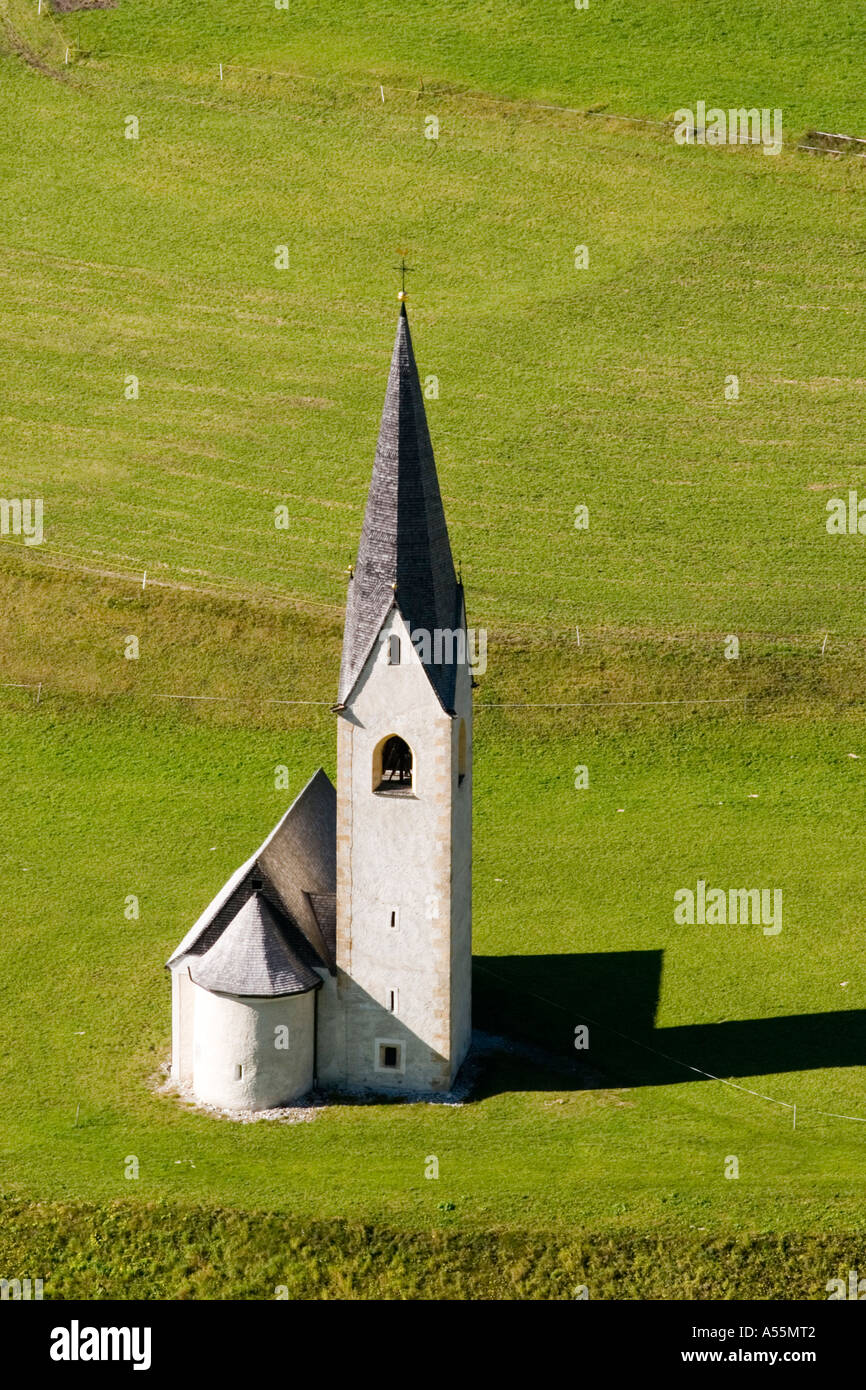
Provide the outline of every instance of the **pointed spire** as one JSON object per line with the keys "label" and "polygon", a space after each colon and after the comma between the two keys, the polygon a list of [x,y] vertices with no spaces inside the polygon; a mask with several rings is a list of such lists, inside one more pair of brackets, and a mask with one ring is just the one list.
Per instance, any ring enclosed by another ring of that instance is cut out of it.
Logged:
{"label": "pointed spire", "polygon": [[[435,629],[453,629],[461,622],[461,596],[455,573],[405,305],[402,301],[371,481],[354,575],[349,586],[339,691],[340,703],[348,698],[391,605],[395,602],[411,629],[428,630],[432,644]],[[452,661],[444,666],[428,665],[428,674],[446,709],[452,706],[455,669]]]}

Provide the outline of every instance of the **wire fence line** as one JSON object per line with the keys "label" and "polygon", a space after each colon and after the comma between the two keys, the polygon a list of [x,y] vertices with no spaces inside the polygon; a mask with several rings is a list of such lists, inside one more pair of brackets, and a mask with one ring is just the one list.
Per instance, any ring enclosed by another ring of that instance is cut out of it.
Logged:
{"label": "wire fence line", "polygon": [[[609,624],[595,625],[581,621],[576,604],[562,598],[559,603],[572,609],[560,627],[547,620],[498,619],[499,628],[487,624],[484,629],[508,645],[515,636],[532,635],[537,646],[541,640],[552,640],[558,645],[573,634],[576,647],[618,647],[633,643],[649,644],[708,646],[722,644],[731,635],[737,636],[741,643],[777,643],[811,648],[801,652],[789,651],[783,654],[826,658],[828,638],[835,650],[840,642],[855,650],[866,648],[866,634],[861,630],[847,631],[830,628],[807,632],[780,633],[759,629],[747,629],[734,623],[724,630],[668,632],[657,629],[631,631],[613,627]],[[129,582],[144,593],[149,588],[175,590],[205,597],[215,597],[237,602],[262,601],[313,614],[325,614],[338,619],[344,614],[344,606],[338,602],[282,591],[274,585],[251,589],[241,587],[235,580],[217,576],[202,585],[166,576],[156,578],[150,570],[118,570],[76,563],[77,553],[57,550],[43,551],[41,558],[50,569]],[[670,619],[660,618],[659,623],[676,626]],[[16,551],[25,548],[7,541]],[[146,585],[141,581],[146,573]]]}
{"label": "wire fence line", "polygon": [[[846,156],[844,151],[831,148],[806,145],[807,144],[797,144],[796,148],[802,150],[832,156],[839,158],[843,157],[861,159],[866,159],[866,154],[853,153]],[[845,137],[853,139],[856,137]]]}
{"label": "wire fence line", "polygon": [[194,694],[157,693],[151,698],[167,700],[258,703],[277,705],[304,706],[324,706],[333,707],[335,700],[311,700],[307,699],[293,700],[271,697],[241,696],[214,696]]}
{"label": "wire fence line", "polygon": [[551,708],[555,709],[572,708],[643,707],[652,706],[743,703],[745,709],[746,701],[756,698],[747,694],[730,697],[689,697],[673,699],[634,701],[574,702],[566,701],[544,702],[491,702],[475,701],[472,708]]}
{"label": "wire fence line", "polygon": [[[354,90],[379,92],[384,103],[385,92],[409,95],[430,100],[440,98],[488,105],[544,111],[575,115],[581,118],[624,122],[663,129],[672,129],[681,124],[671,119],[658,119],[543,102],[527,97],[509,97],[447,88],[437,83],[425,87],[423,77],[419,76],[417,88],[381,81],[379,76],[371,72],[363,80],[342,74],[310,74],[265,68],[228,61],[203,63],[192,60],[185,60],[175,65],[180,69],[191,69],[200,74],[212,73],[217,84],[224,80],[224,73],[234,72],[293,82],[305,82],[315,85],[339,85]],[[152,62],[167,66],[159,56],[142,53],[101,51],[86,55],[97,62],[111,59],[137,63]],[[843,151],[834,147],[811,146],[797,142],[795,148],[839,157]],[[817,136],[854,143],[866,143],[862,138],[843,134],[833,135],[815,131]],[[736,141],[737,145],[764,145],[763,138],[749,135]],[[865,159],[866,155],[853,155]]]}
{"label": "wire fence line", "polygon": [[[742,705],[745,713],[748,702],[755,704],[766,698],[747,694],[727,697],[686,697],[671,699],[631,701],[568,701],[536,702],[516,701],[506,702],[477,700],[473,702],[473,709],[570,709],[589,708],[594,709],[705,705],[703,704]],[[336,699],[289,699],[248,694],[244,695],[213,695],[194,693],[164,692],[145,692],[129,690],[99,692],[98,698],[128,698],[178,701],[325,707],[334,710]],[[0,683],[0,689],[36,690],[39,702],[44,690],[60,695],[95,695],[94,691],[68,686],[50,687],[47,682],[12,682]]]}

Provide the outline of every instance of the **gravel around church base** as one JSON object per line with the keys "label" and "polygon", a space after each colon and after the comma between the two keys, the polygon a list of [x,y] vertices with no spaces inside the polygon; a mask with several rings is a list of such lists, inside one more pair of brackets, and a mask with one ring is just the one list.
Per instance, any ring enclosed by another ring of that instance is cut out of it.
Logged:
{"label": "gravel around church base", "polygon": [[[338,1092],[312,1092],[300,1103],[261,1110],[223,1108],[196,1101],[190,1084],[178,1084],[170,1078],[168,1064],[164,1063],[152,1081],[156,1094],[177,1097],[187,1109],[245,1124],[265,1120],[291,1124],[313,1121],[321,1110],[337,1106],[420,1103],[454,1106],[465,1105],[476,1086],[488,1060],[510,1055],[534,1062],[547,1072],[563,1070],[563,1059],[552,1056],[542,1049],[475,1030],[472,1048],[458,1076],[457,1083],[451,1092],[440,1094],[405,1092],[372,1093],[368,1091],[342,1089]],[[598,1084],[597,1078],[587,1071],[585,1080],[588,1085]]]}
{"label": "gravel around church base", "polygon": [[303,1104],[272,1108],[263,1110],[241,1109],[232,1109],[214,1106],[197,1101],[189,1084],[177,1084],[168,1074],[168,1067],[164,1066],[155,1089],[157,1094],[175,1096],[189,1109],[200,1113],[244,1123],[250,1123],[262,1120],[274,1120],[288,1124],[312,1121],[320,1109],[324,1108],[324,1102],[314,1097],[307,1098]]}

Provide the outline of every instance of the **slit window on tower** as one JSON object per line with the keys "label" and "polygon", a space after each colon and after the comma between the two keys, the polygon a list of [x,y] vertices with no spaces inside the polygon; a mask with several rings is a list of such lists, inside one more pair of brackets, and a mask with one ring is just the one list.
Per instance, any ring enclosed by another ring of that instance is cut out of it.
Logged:
{"label": "slit window on tower", "polygon": [[396,666],[400,665],[401,657],[401,647],[399,635],[393,634],[388,638],[388,664],[392,666]]}
{"label": "slit window on tower", "polygon": [[374,790],[378,792],[404,792],[411,791],[413,786],[413,758],[411,750],[406,742],[396,734],[388,737],[377,751],[376,763],[380,766],[374,765]]}

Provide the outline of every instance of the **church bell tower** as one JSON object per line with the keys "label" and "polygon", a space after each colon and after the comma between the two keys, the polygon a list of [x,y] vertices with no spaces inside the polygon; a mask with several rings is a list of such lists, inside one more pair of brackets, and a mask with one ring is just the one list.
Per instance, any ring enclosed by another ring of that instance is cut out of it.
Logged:
{"label": "church bell tower", "polygon": [[455,572],[404,302],[400,313],[357,561],[349,586],[338,700],[336,1024],[324,1070],[350,1085],[376,1090],[447,1092],[469,1048],[471,1025],[471,885],[472,691],[463,590]]}

